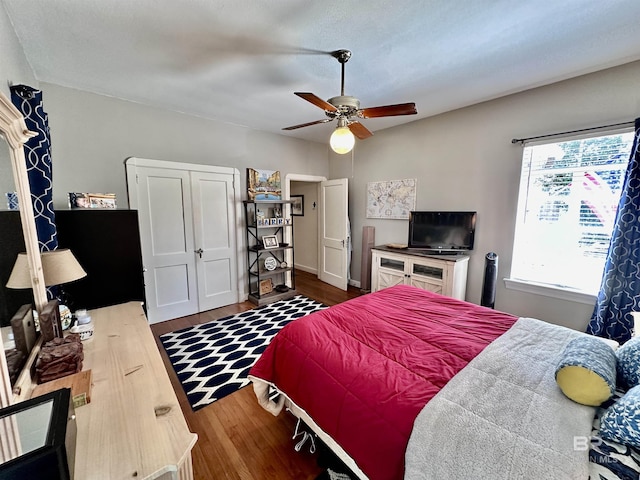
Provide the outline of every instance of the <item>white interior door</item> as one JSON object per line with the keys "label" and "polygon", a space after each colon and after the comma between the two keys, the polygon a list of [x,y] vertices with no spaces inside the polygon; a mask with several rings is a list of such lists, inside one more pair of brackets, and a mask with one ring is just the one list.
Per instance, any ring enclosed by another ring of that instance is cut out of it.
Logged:
{"label": "white interior door", "polygon": [[231,175],[202,172],[191,172],[191,181],[195,246],[195,260],[198,290],[199,312],[238,302],[237,275],[236,237],[234,202],[235,202],[233,179]]}
{"label": "white interior door", "polygon": [[191,179],[188,171],[174,170],[159,168],[137,167],[134,181],[137,182],[137,206],[139,214],[142,253],[145,269],[144,277],[148,320],[153,323],[193,314],[198,312],[198,297],[194,248],[194,232],[192,220]]}
{"label": "white interior door", "polygon": [[348,277],[348,244],[350,240],[348,236],[348,178],[320,182],[319,228],[320,232],[318,276],[320,280],[347,291]]}

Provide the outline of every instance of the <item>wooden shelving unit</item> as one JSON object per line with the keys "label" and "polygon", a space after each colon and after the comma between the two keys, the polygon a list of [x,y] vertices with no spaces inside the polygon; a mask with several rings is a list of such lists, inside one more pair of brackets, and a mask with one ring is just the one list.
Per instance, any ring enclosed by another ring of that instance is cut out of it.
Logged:
{"label": "wooden shelving unit", "polygon": [[[247,254],[249,300],[257,305],[262,305],[292,297],[297,294],[295,286],[293,218],[290,211],[291,200],[259,200],[257,201],[244,201]],[[263,244],[263,236],[276,237],[278,244],[276,248],[265,248]],[[289,233],[285,244],[285,230]],[[268,263],[272,265],[267,268]]]}

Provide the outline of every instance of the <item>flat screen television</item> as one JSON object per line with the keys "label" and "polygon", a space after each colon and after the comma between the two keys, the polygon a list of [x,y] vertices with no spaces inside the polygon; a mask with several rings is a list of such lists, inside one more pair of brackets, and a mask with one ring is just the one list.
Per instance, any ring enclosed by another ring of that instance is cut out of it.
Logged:
{"label": "flat screen television", "polygon": [[408,248],[430,250],[437,252],[456,252],[472,250],[474,245],[476,212],[462,211],[411,211],[409,218]]}

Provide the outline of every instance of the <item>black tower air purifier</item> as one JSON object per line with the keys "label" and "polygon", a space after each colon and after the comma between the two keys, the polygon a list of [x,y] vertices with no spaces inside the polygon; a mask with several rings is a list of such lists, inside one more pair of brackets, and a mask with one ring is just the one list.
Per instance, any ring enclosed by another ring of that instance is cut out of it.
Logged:
{"label": "black tower air purifier", "polygon": [[493,252],[488,252],[485,257],[485,268],[483,286],[481,300],[481,305],[487,307],[494,308],[495,302],[498,263],[498,255]]}

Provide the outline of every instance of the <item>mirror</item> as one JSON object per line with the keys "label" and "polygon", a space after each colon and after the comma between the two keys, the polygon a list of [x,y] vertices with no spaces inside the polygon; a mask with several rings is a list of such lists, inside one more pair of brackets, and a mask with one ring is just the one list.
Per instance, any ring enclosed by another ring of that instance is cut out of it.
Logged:
{"label": "mirror", "polygon": [[[36,450],[45,446],[47,441],[48,428],[50,421],[53,404],[53,400],[47,400],[28,409],[19,411],[12,415],[7,415],[7,418],[17,425],[21,444],[21,450],[20,454],[24,455]],[[19,456],[17,451],[7,461],[13,460]]]}
{"label": "mirror", "polygon": [[40,478],[70,480],[73,476],[77,427],[69,388],[64,388],[0,409],[0,442],[3,446],[0,456],[0,478]]}
{"label": "mirror", "polygon": [[[3,351],[6,358],[11,384],[15,383],[28,358],[34,343],[33,338],[26,338],[23,332],[32,332],[35,337],[34,322],[30,307],[33,303],[32,289],[13,289],[5,287],[19,252],[25,252],[25,248],[19,211],[15,209],[10,209],[7,194],[15,193],[15,184],[11,167],[10,152],[8,143],[0,137],[0,289],[0,331],[2,338]],[[27,307],[29,316],[23,328],[17,317],[12,328],[12,321],[19,311],[23,310],[23,306]],[[17,336],[15,330],[21,326]]]}
{"label": "mirror", "polygon": [[[0,168],[3,177],[13,178],[13,190],[15,190],[20,207],[19,214],[24,245],[28,260],[31,276],[33,305],[39,313],[46,305],[47,299],[37,238],[33,209],[29,187],[23,145],[30,138],[36,134],[28,131],[23,117],[4,94],[0,91],[0,135],[4,144],[2,148],[8,152],[9,167],[3,164]],[[30,376],[27,368],[23,368],[12,388],[7,366],[7,361],[3,350],[0,360],[0,407],[5,407],[23,398],[28,393],[21,385],[30,381]],[[9,188],[7,180],[3,180],[2,189]],[[3,203],[7,203],[3,190]],[[7,174],[11,171],[11,177]]]}

